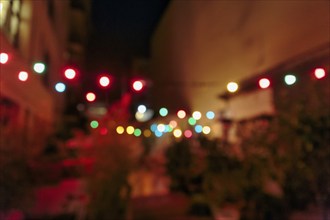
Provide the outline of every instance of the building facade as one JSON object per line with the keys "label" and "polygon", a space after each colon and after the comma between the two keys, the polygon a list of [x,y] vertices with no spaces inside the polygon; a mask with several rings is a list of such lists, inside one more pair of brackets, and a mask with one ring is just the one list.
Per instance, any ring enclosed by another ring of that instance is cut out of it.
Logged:
{"label": "building facade", "polygon": [[[88,36],[89,24],[90,0],[80,1],[73,0],[67,1],[47,0],[43,1],[27,0],[0,0],[0,51],[1,55],[0,72],[0,139],[1,171],[7,170],[0,178],[5,181],[1,183],[1,192],[5,191],[7,195],[2,195],[0,210],[0,219],[5,211],[13,207],[19,208],[17,202],[23,199],[21,194],[16,201],[13,193],[17,191],[14,180],[10,178],[13,173],[23,179],[26,171],[12,165],[18,161],[26,164],[35,163],[34,159],[44,153],[48,143],[48,138],[54,135],[59,126],[63,123],[63,114],[67,101],[68,94],[55,87],[58,82],[66,83],[67,92],[70,86],[63,76],[63,70],[68,66],[80,67],[83,63],[84,53],[84,47]],[[10,189],[6,190],[9,185],[13,185]],[[23,188],[24,183],[20,183]],[[31,205],[33,201],[29,201]]]}
{"label": "building facade", "polygon": [[[168,82],[169,86],[165,88],[161,86],[154,92],[163,99],[155,100],[160,105],[171,106],[175,108],[187,108],[193,111],[197,110],[203,112],[210,110],[220,112],[224,104],[218,98],[219,93],[225,92],[227,83],[234,81],[240,81],[262,73],[267,73],[270,69],[295,57],[329,43],[329,2],[325,1],[312,2],[308,1],[252,1],[173,1],[169,5],[153,36],[151,44],[151,70],[155,75],[155,82]],[[174,101],[172,97],[177,97]]]}
{"label": "building facade", "polygon": [[[212,127],[212,131],[220,141],[219,148],[232,158],[242,161],[243,167],[250,167],[254,175],[250,180],[249,174],[237,182],[242,182],[249,179],[249,184],[261,177],[255,188],[268,195],[283,199],[285,205],[306,210],[314,198],[321,198],[314,206],[325,207],[318,215],[328,216],[329,198],[329,178],[324,177],[329,171],[329,114],[330,110],[329,95],[330,21],[329,2],[323,1],[171,1],[153,37],[152,43],[151,70],[156,76],[156,81],[170,82],[172,86],[165,90],[157,90],[158,104],[167,106],[171,105],[175,108],[187,108],[191,111],[215,111],[217,120]],[[238,90],[227,91],[229,81],[237,84]],[[314,218],[305,213],[307,219]],[[262,213],[258,206],[256,213]],[[229,171],[225,178],[230,179],[229,175]],[[246,219],[257,219],[253,217]]]}
{"label": "building facade", "polygon": [[[273,119],[287,117],[286,120],[292,119],[301,114],[307,115],[310,114],[316,116],[326,116],[330,111],[330,104],[329,99],[330,95],[329,91],[330,48],[327,43],[321,46],[286,61],[270,69],[264,73],[254,75],[239,82],[240,88],[237,92],[233,93],[229,91],[219,94],[219,99],[224,104],[219,117],[222,127],[222,134],[227,134],[224,138],[232,142],[238,141],[239,136],[246,138],[254,132],[253,130],[258,129],[258,122],[263,121],[267,123]],[[224,121],[231,125],[226,127]]]}
{"label": "building facade", "polygon": [[[89,11],[87,1],[55,1],[51,0],[43,1],[21,0],[0,1],[1,31],[1,53],[8,55],[8,61],[1,64],[1,104],[2,112],[1,121],[3,130],[10,130],[10,127],[24,131],[27,138],[33,139],[29,133],[33,133],[33,130],[43,127],[37,132],[43,132],[48,133],[53,132],[59,122],[65,103],[65,93],[60,93],[55,90],[55,83],[63,81],[63,68],[67,65],[73,63],[80,64],[83,56],[83,48],[85,41],[87,29],[82,29],[84,33],[79,33],[77,29],[82,22],[85,26]],[[43,63],[46,66],[44,72],[39,74],[33,69],[33,65],[37,62]],[[18,77],[21,70],[27,73],[28,78],[22,80]],[[86,4],[85,10],[79,6]]]}

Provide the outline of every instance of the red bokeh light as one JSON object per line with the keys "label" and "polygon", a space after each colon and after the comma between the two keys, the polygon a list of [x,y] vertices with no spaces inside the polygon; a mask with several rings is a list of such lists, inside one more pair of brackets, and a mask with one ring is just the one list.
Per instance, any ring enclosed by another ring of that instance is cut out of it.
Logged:
{"label": "red bokeh light", "polygon": [[144,87],[144,81],[140,80],[135,80],[134,82],[133,80],[132,86],[134,90],[138,92],[139,91],[141,91]]}
{"label": "red bokeh light", "polygon": [[77,75],[77,71],[75,69],[71,68],[66,68],[64,71],[64,75],[67,79],[71,80],[75,78]]}
{"label": "red bokeh light", "polygon": [[314,75],[317,79],[321,79],[325,77],[326,75],[325,69],[321,68],[316,68],[314,71]]}
{"label": "red bokeh light", "polygon": [[104,88],[109,86],[111,82],[110,79],[110,77],[105,75],[104,75],[100,77],[99,80],[99,84],[101,87],[105,87]]}
{"label": "red bokeh light", "polygon": [[108,133],[108,129],[104,127],[103,126],[100,130],[100,134],[102,135],[106,135]]}
{"label": "red bokeh light", "polygon": [[270,80],[266,78],[263,78],[259,80],[259,87],[263,89],[265,89],[269,87],[270,85]]}
{"label": "red bokeh light", "polygon": [[21,81],[27,81],[28,77],[28,73],[25,71],[20,71],[18,75],[18,79]]}

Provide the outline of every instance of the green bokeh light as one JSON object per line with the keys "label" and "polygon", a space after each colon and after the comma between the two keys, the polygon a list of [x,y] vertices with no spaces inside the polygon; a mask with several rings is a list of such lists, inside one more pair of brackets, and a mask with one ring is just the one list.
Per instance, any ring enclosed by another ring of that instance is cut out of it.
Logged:
{"label": "green bokeh light", "polygon": [[195,119],[191,117],[188,119],[188,123],[191,125],[195,125],[196,123],[196,119]]}
{"label": "green bokeh light", "polygon": [[134,130],[134,134],[137,138],[138,137],[142,134],[142,131],[138,128]]}
{"label": "green bokeh light", "polygon": [[94,120],[92,122],[91,120],[90,126],[94,129],[96,129],[99,125],[98,121]]}

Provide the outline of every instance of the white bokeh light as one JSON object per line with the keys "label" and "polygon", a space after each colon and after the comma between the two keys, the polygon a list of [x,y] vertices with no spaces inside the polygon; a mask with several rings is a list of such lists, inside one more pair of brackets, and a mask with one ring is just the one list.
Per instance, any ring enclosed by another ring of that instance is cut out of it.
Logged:
{"label": "white bokeh light", "polygon": [[290,75],[286,75],[284,79],[285,83],[288,85],[293,85],[296,81],[296,77],[294,75],[288,74]]}
{"label": "white bokeh light", "polygon": [[55,89],[57,92],[61,92],[60,93],[65,91],[66,87],[64,83],[58,82],[60,83],[58,83],[55,85]]}
{"label": "white bokeh light", "polygon": [[147,109],[145,105],[139,105],[137,109],[139,113],[140,112],[141,113],[145,113]]}
{"label": "white bokeh light", "polygon": [[229,82],[227,85],[227,90],[232,93],[237,91],[238,89],[238,84],[235,82]]}

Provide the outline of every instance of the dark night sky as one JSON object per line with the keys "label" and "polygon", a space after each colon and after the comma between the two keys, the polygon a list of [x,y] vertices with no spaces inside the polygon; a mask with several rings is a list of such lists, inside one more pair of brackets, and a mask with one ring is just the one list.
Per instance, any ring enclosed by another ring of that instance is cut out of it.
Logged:
{"label": "dark night sky", "polygon": [[[113,100],[117,100],[125,89],[121,83],[123,75],[127,76],[131,71],[131,67],[132,59],[138,57],[149,57],[149,46],[151,37],[167,6],[170,0],[92,0],[91,23],[91,30],[89,37],[86,54],[85,76],[82,83],[84,90],[88,90],[96,92],[100,100],[104,99]],[[100,73],[108,73],[115,78],[112,79],[119,81],[113,82],[112,86],[106,91],[98,86],[97,78]]]}
{"label": "dark night sky", "polygon": [[92,0],[92,26],[87,51],[87,60],[94,60],[88,64],[87,69],[90,73],[94,71],[111,71],[116,75],[123,71],[128,71],[131,59],[134,57],[149,57],[149,45],[151,36],[157,25],[169,1],[167,0]]}

